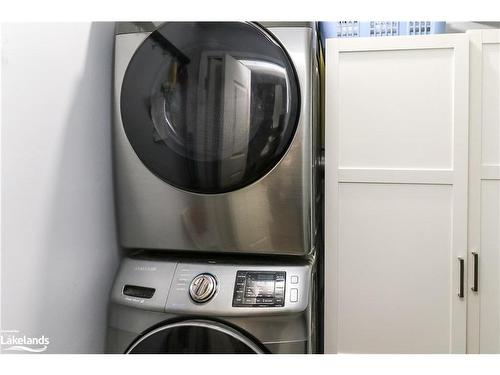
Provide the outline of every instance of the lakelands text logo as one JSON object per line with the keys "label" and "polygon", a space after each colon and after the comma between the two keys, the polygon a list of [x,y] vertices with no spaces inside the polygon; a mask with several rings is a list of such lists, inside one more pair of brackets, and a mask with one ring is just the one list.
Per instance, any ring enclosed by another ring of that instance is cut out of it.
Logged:
{"label": "lakelands text logo", "polygon": [[22,334],[17,330],[2,330],[0,333],[0,346],[2,352],[17,351],[29,352],[34,353],[40,353],[46,351],[50,342],[49,338],[43,335],[36,337],[32,337]]}

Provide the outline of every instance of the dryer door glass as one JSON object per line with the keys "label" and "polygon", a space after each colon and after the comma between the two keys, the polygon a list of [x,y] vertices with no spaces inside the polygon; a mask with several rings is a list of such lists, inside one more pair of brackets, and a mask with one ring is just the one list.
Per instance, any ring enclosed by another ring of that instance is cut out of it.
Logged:
{"label": "dryer door glass", "polygon": [[256,24],[241,22],[173,22],[164,24],[146,38],[131,59],[123,80],[120,100],[122,124],[129,141],[139,158],[150,171],[168,183],[183,190],[206,194],[228,192],[251,184],[269,172],[281,159],[290,145],[298,122],[300,94],[296,74],[287,52],[274,37]]}
{"label": "dryer door glass", "polygon": [[221,324],[217,322],[201,321],[184,321],[186,322],[175,323],[161,327],[139,338],[129,349],[126,353],[133,354],[247,354],[264,353],[265,350],[258,345],[252,340],[232,328]]}

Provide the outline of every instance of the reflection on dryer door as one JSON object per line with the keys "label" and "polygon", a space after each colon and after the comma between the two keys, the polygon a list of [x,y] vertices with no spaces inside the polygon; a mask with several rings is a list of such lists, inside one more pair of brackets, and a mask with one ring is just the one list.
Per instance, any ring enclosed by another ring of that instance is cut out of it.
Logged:
{"label": "reflection on dryer door", "polygon": [[[220,151],[217,146],[219,141],[220,117],[221,107],[223,105],[222,98],[221,88],[223,84],[223,58],[216,52],[203,52],[200,61],[198,87],[198,99],[197,126],[192,135],[193,139],[192,144],[193,154],[196,158],[203,159],[210,161],[216,161],[221,158]],[[200,182],[209,186],[219,186],[216,175],[211,168],[198,168],[194,177]]]}
{"label": "reflection on dryer door", "polygon": [[222,141],[221,143],[223,159],[221,162],[219,176],[221,186],[231,185],[242,178],[241,177],[245,172],[246,161],[248,152],[250,117],[250,103],[251,73],[250,69],[240,62],[229,55],[225,53],[224,60],[224,98],[223,125],[221,137]]}

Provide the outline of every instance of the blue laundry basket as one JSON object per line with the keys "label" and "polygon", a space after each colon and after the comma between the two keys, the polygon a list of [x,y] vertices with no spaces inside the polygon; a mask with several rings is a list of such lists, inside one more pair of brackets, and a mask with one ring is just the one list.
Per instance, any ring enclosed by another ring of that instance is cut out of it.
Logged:
{"label": "blue laundry basket", "polygon": [[354,21],[340,21],[338,22],[319,22],[319,29],[323,46],[326,38],[344,38],[367,37],[378,37],[404,35],[424,35],[445,33],[446,22],[426,21],[370,21],[366,22]]}

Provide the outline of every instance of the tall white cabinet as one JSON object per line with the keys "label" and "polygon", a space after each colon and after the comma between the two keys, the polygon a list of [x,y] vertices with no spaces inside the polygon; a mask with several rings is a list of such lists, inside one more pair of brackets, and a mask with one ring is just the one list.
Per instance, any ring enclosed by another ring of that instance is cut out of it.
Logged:
{"label": "tall white cabinet", "polygon": [[[333,353],[465,353],[470,345],[483,345],[483,330],[489,331],[494,324],[499,324],[499,269],[500,265],[499,224],[500,189],[498,179],[500,166],[499,87],[498,80],[499,44],[485,45],[484,34],[476,35],[479,41],[471,49],[481,48],[482,83],[471,73],[480,62],[471,59],[469,51],[471,36],[464,34],[445,34],[420,37],[329,39],[326,50],[326,107],[325,288],[325,352]],[[474,113],[481,123],[483,143],[478,143],[479,134],[469,133],[469,73],[472,90],[482,90],[483,96],[476,104],[481,110],[471,106],[471,119]],[[469,158],[469,138],[471,152],[480,153],[484,164],[479,168]],[[476,259],[479,263],[479,292],[472,292]],[[478,205],[474,212],[468,211],[469,199]],[[475,230],[478,244],[471,243],[470,230]],[[481,225],[470,225],[471,220],[481,221]],[[468,332],[476,329],[475,340]],[[475,325],[469,319],[476,314]],[[468,192],[470,183],[476,185]]]}
{"label": "tall white cabinet", "polygon": [[469,272],[471,276],[468,300],[468,339],[467,343],[468,353],[500,353],[500,30],[474,30],[467,33],[470,38],[470,101],[469,216]]}

